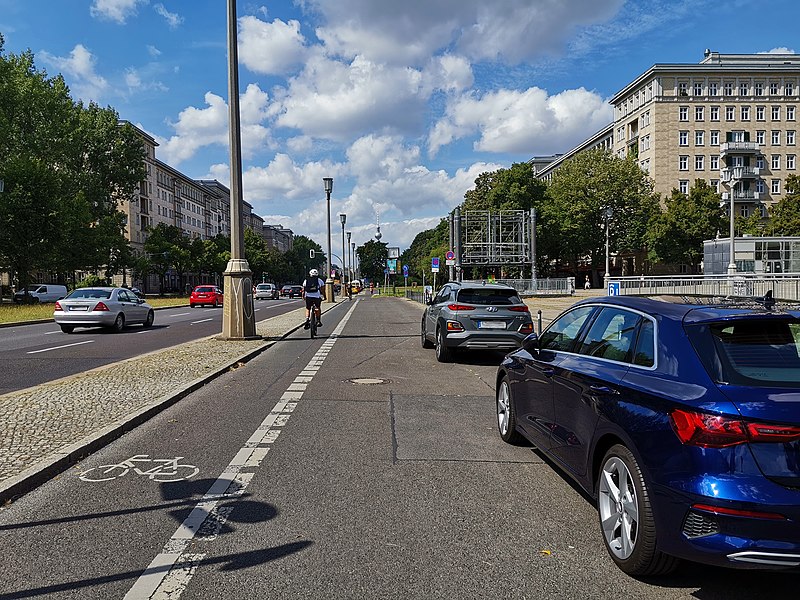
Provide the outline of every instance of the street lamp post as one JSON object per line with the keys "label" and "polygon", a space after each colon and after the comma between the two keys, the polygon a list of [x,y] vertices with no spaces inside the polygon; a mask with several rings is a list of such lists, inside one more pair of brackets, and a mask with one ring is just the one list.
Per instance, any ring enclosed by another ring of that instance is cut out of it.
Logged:
{"label": "street lamp post", "polygon": [[[360,279],[358,270],[358,266],[356,263],[357,259],[356,248],[356,243],[352,241],[351,246],[351,267],[353,268],[353,272],[354,278]],[[349,234],[348,237],[349,240]]]}
{"label": "street lamp post", "polygon": [[347,258],[348,247],[345,242],[345,234],[346,214],[342,213],[339,215],[342,229],[342,273],[340,279],[342,287],[342,295],[345,295],[345,290],[349,287],[347,283],[346,256]]}
{"label": "street lamp post", "polygon": [[727,270],[728,275],[735,275],[737,272],[737,266],[735,260],[735,192],[737,181],[736,179],[732,179],[729,187],[730,191],[730,258]]}
{"label": "street lamp post", "polygon": [[610,220],[613,215],[613,210],[610,206],[605,209],[605,264],[604,285],[607,290],[610,277],[609,266],[610,261],[609,242],[609,238]]}
{"label": "street lamp post", "polygon": [[352,281],[355,277],[354,272],[353,258],[351,250],[351,232],[346,232],[347,243],[345,251],[348,255],[348,263],[349,267],[348,276],[348,281],[350,282],[348,285],[348,297],[352,299],[352,295],[351,290]]}
{"label": "street lamp post", "polygon": [[253,339],[257,337],[255,324],[251,272],[247,261],[244,256],[242,221],[242,193],[241,189],[242,177],[239,100],[236,0],[228,0],[228,70],[229,98],[230,184],[231,244],[231,256],[224,274],[224,280],[226,300],[223,304],[223,325],[221,340]]}
{"label": "street lamp post", "polygon": [[323,179],[327,202],[327,272],[325,281],[326,291],[326,301],[330,303],[334,302],[333,289],[333,281],[331,275],[331,270],[332,266],[331,259],[332,255],[331,244],[331,234],[330,223],[331,219],[330,206],[330,202],[333,185],[333,178],[329,177]]}

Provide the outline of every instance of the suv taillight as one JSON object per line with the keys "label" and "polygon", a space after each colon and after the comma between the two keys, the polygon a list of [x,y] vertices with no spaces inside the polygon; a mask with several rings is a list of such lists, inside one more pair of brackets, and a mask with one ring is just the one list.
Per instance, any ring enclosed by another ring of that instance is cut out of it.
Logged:
{"label": "suv taillight", "polygon": [[682,443],[703,447],[716,448],[721,448],[749,442],[758,443],[785,443],[800,439],[800,427],[751,422],[723,416],[675,409],[670,415],[671,423],[676,434]]}
{"label": "suv taillight", "polygon": [[473,310],[476,308],[473,306],[466,305],[460,304],[452,303],[447,305],[447,308],[451,310],[452,311],[462,311]]}
{"label": "suv taillight", "polygon": [[508,310],[515,312],[530,312],[529,308],[526,304],[521,306],[512,306],[508,307]]}

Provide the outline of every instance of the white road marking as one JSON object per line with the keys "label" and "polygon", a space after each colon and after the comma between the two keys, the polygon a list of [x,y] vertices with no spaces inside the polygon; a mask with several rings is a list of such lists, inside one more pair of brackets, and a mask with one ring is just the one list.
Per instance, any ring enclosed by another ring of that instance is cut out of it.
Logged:
{"label": "white road marking", "polygon": [[27,354],[34,354],[39,353],[70,347],[91,343],[92,343],[96,340],[85,340],[87,341],[78,342],[70,344],[54,347],[33,351],[28,351]]}
{"label": "white road marking", "polygon": [[196,321],[191,322],[191,324],[197,324],[205,322],[211,321],[214,319],[212,318],[207,318],[209,319],[204,319]]}
{"label": "white road marking", "polygon": [[45,332],[44,336],[45,335],[50,335],[55,334],[62,333],[61,330],[56,330],[58,331]]}
{"label": "white road marking", "polygon": [[[142,600],[154,598],[176,600],[186,588],[205,554],[188,553],[189,543],[198,535],[208,519],[221,526],[229,515],[222,515],[217,509],[218,503],[235,495],[241,495],[255,473],[241,473],[243,468],[258,468],[268,452],[268,448],[259,447],[260,444],[273,444],[281,430],[272,427],[284,427],[304,392],[287,390],[226,467],[211,487],[164,546],[161,553],[156,556],[125,596],[125,600]],[[357,300],[311,360],[315,363],[314,370],[318,369],[324,357],[338,338],[357,305]],[[311,368],[307,366],[302,370],[307,373]]]}
{"label": "white road marking", "polygon": [[183,316],[191,314],[190,312],[185,312],[187,313],[169,314],[164,316],[172,317]]}

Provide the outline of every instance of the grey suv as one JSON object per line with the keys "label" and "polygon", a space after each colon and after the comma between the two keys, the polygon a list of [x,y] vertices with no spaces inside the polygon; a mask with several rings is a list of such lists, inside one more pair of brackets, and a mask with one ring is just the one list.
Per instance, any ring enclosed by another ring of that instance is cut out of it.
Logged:
{"label": "grey suv", "polygon": [[449,362],[453,356],[455,349],[514,350],[520,347],[525,337],[534,331],[529,308],[523,303],[515,289],[505,285],[484,283],[450,282],[442,287],[428,305],[423,315],[421,325],[421,340],[423,348],[435,348],[438,362]]}

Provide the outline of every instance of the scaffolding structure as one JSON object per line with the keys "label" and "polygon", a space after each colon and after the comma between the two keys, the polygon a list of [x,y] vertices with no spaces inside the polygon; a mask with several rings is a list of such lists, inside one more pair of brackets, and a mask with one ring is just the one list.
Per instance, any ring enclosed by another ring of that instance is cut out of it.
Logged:
{"label": "scaffolding structure", "polygon": [[527,211],[521,210],[485,211],[465,211],[460,217],[460,224],[456,218],[456,237],[461,240],[460,266],[499,266],[512,264],[517,265],[530,265],[532,261],[532,245],[533,216]]}

